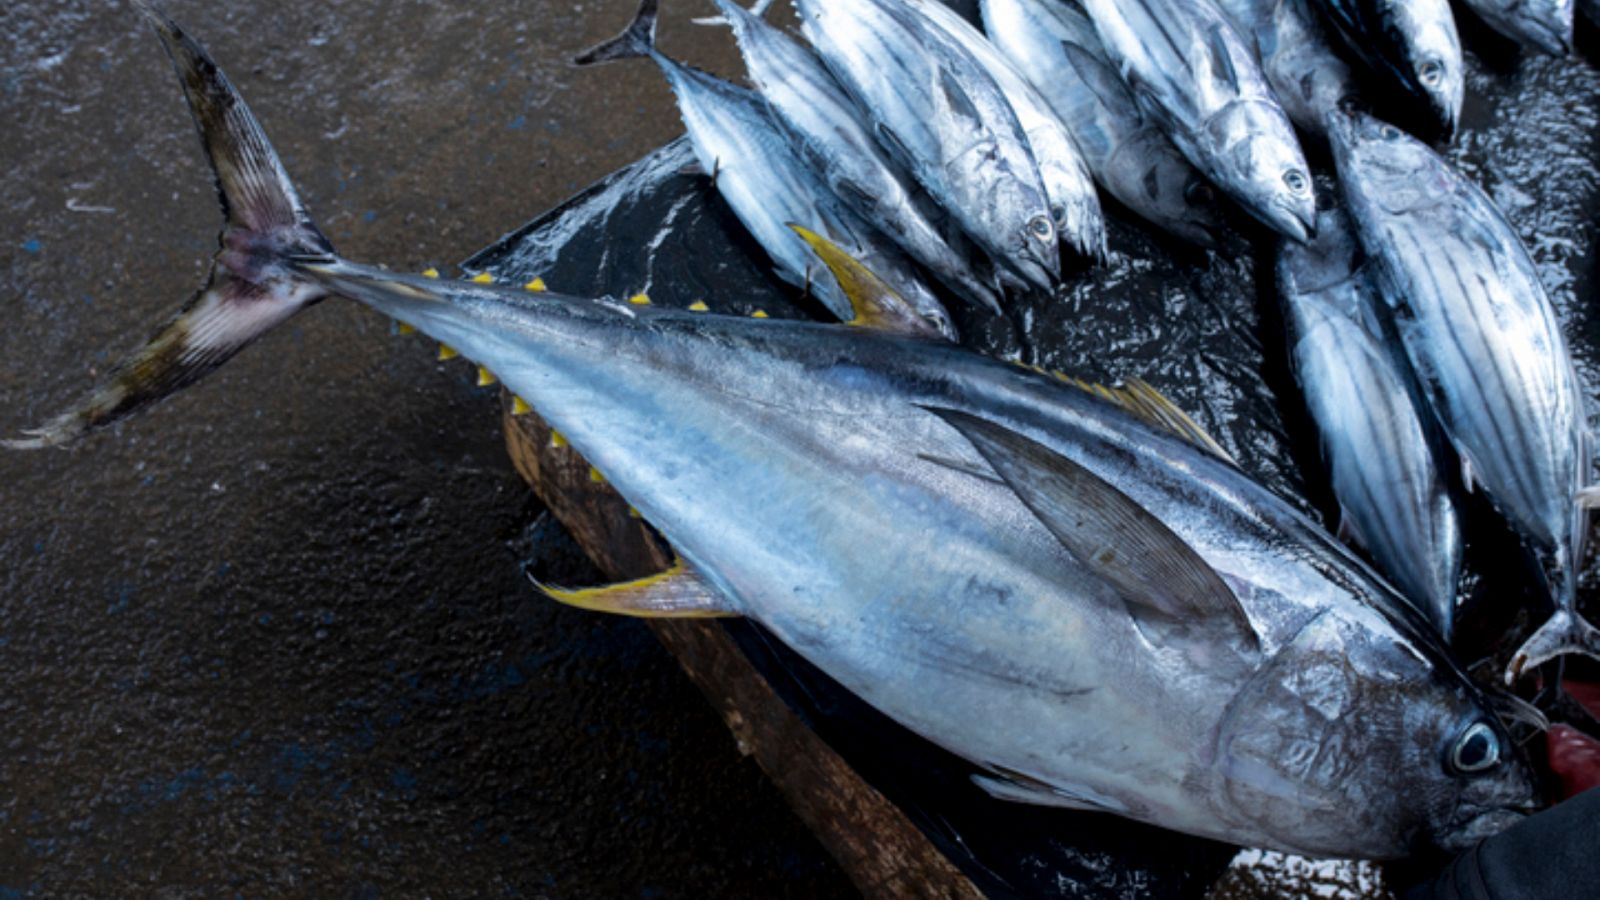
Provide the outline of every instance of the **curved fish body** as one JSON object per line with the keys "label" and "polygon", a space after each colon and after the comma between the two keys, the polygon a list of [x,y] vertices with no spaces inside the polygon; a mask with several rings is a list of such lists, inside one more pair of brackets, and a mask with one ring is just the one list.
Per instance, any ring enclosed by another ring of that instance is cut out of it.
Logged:
{"label": "curved fish body", "polygon": [[734,32],[752,81],[801,157],[838,198],[959,295],[997,311],[1000,305],[993,290],[975,278],[968,260],[952,248],[934,225],[919,210],[907,175],[883,156],[866,123],[830,73],[813,52],[731,0],[715,0]]}
{"label": "curved fish body", "polygon": [[1333,51],[1333,36],[1328,33],[1307,0],[1215,0],[1221,10],[1232,19],[1241,36],[1253,45],[1264,75],[1290,119],[1305,132],[1325,138],[1327,114],[1346,107],[1358,96],[1351,68]]}
{"label": "curved fish body", "polygon": [[653,44],[657,0],[644,0],[638,17],[623,35],[581,57],[581,65],[647,55],[660,67],[670,83],[696,157],[730,208],[772,259],[780,278],[814,293],[832,313],[846,321],[853,315],[850,303],[828,270],[818,264],[808,245],[788,226],[799,223],[861,253],[863,259],[884,267],[881,275],[946,335],[954,334],[948,314],[903,253],[837,200],[798,155],[758,94],[677,62],[656,50]]}
{"label": "curved fish body", "polygon": [[1510,675],[1566,652],[1600,653],[1600,634],[1576,613],[1575,587],[1588,519],[1577,499],[1591,479],[1591,452],[1585,399],[1553,306],[1521,241],[1488,197],[1424,144],[1371,117],[1358,114],[1336,116],[1330,133],[1340,182],[1361,242],[1381,273],[1393,305],[1398,334],[1434,412],[1461,460],[1465,485],[1480,489],[1536,550],[1557,612],[1520,650],[1511,665]]}
{"label": "curved fish body", "polygon": [[1401,85],[1432,112],[1438,126],[1451,136],[1459,123],[1464,95],[1465,73],[1461,46],[1455,20],[1447,0],[1314,0],[1336,27],[1347,46],[1373,68]]}
{"label": "curved fish body", "polygon": [[1041,290],[1050,290],[1060,273],[1059,242],[1042,179],[1017,117],[1001,89],[968,50],[948,38],[900,0],[796,0],[804,34],[863,111],[872,119],[878,140],[894,161],[903,165],[970,238],[996,262]]}
{"label": "curved fish body", "polygon": [[1163,126],[1179,149],[1209,178],[1253,216],[1290,239],[1307,241],[1314,225],[1315,203],[1308,166],[1289,120],[1265,80],[1253,53],[1212,0],[1084,0],[1084,5],[1109,56],[1144,111]]}
{"label": "curved fish body", "polygon": [[1575,0],[1464,0],[1465,4],[1499,33],[1527,48],[1553,55],[1566,55],[1573,47],[1575,8]]}
{"label": "curved fish body", "polygon": [[985,28],[992,42],[1024,72],[1066,126],[1095,179],[1111,196],[1145,219],[1182,238],[1204,246],[1214,246],[1220,223],[1211,186],[1159,128],[1142,111],[1107,59],[1089,18],[1072,4],[1050,0],[984,0],[981,7]]}
{"label": "curved fish body", "polygon": [[1389,340],[1379,315],[1387,306],[1365,266],[1365,258],[1342,210],[1320,212],[1316,239],[1307,246],[1285,241],[1278,256],[1278,279],[1292,341],[1291,359],[1317,431],[1343,518],[1341,527],[1359,541],[1380,569],[1426,615],[1448,642],[1452,629],[1463,548],[1459,517],[1446,481],[1436,461],[1427,410],[1416,391],[1404,353]]}
{"label": "curved fish body", "polygon": [[1105,259],[1105,224],[1091,174],[1067,127],[1036,88],[979,29],[941,0],[906,0],[949,37],[970,50],[1000,87],[1016,114],[1040,172],[1058,234],[1081,255],[1095,259]]}
{"label": "curved fish body", "polygon": [[339,259],[300,205],[260,127],[213,63],[172,22],[151,14],[173,54],[216,169],[229,224],[207,288],[89,401],[37,431],[32,445],[66,442],[185,385],[291,314],[325,296],[347,296],[461,349],[534,406],[673,542],[683,561],[666,576],[583,594],[584,604],[656,614],[747,614],[886,715],[982,767],[989,790],[1018,801],[1102,810],[1224,840],[1320,855],[1393,857],[1430,843],[1457,850],[1508,825],[1538,801],[1529,771],[1485,696],[1455,667],[1415,612],[1325,532],[1210,451],[1135,420],[1077,386],[932,340],[861,328],[719,316],[397,274]]}

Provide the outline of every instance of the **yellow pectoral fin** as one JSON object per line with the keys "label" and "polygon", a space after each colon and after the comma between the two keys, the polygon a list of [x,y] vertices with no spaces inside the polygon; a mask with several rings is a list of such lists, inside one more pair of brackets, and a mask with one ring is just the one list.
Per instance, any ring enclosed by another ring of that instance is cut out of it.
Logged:
{"label": "yellow pectoral fin", "polygon": [[724,598],[680,560],[665,572],[634,581],[598,587],[572,590],[534,582],[540,590],[560,603],[593,611],[647,618],[704,618],[738,616]]}
{"label": "yellow pectoral fin", "polygon": [[939,331],[921,317],[903,297],[864,264],[828,238],[792,222],[789,227],[806,241],[829,269],[853,308],[854,318],[849,324],[884,331],[920,337],[940,338]]}

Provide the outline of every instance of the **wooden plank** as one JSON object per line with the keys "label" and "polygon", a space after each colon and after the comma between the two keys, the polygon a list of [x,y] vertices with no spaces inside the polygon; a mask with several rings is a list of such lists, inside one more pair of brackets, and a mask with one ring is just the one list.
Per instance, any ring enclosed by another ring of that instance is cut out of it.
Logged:
{"label": "wooden plank", "polygon": [[[746,658],[719,624],[702,620],[650,620],[649,626],[724,719],[743,753],[753,756],[795,810],[866,897],[904,897],[978,898],[982,894],[893,803],[864,781],[845,761],[801,721]],[[668,567],[672,556],[615,490],[603,482],[579,454],[555,440],[548,425],[535,414],[513,415],[510,396],[503,393],[507,446],[515,466],[607,578],[619,581],[646,576]]]}

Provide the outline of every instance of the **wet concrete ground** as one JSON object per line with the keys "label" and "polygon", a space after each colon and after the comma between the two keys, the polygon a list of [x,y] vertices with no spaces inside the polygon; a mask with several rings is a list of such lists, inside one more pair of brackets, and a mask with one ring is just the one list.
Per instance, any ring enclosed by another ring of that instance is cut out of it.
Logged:
{"label": "wet concrete ground", "polygon": [[[70,451],[0,456],[0,896],[163,894],[686,896],[839,895],[849,886],[643,627],[542,602],[520,573],[540,513],[505,459],[494,394],[472,386],[464,363],[437,364],[421,340],[390,338],[389,324],[349,304],[329,303],[300,317],[192,392]],[[575,72],[564,58],[621,27],[633,0],[452,5],[364,0],[205,3],[174,0],[166,6],[209,46],[253,105],[330,239],[349,257],[415,270],[456,261],[681,130],[662,79],[648,64]],[[124,4],[53,0],[0,7],[0,294],[0,430],[11,435],[69,403],[187,296],[203,274],[220,221],[191,124],[159,44]],[[725,35],[674,18],[662,35],[668,49],[727,73],[736,69]]]}

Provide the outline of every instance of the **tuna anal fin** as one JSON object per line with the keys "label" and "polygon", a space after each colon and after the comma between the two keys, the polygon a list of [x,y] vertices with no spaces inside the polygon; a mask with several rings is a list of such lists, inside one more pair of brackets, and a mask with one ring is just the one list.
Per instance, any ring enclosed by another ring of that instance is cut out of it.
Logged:
{"label": "tuna anal fin", "polygon": [[1130,378],[1120,387],[1110,387],[1077,379],[1067,379],[1073,384],[1085,391],[1113,404],[1147,424],[1158,427],[1186,440],[1228,462],[1237,465],[1227,451],[1196,422],[1169,399],[1142,379]]}
{"label": "tuna anal fin", "polygon": [[928,408],[964,435],[1014,492],[1083,567],[1105,581],[1123,601],[1132,617],[1146,633],[1181,640],[1186,629],[1224,630],[1231,643],[1252,653],[1260,642],[1240,603],[1218,574],[1185,541],[1116,487],[1064,456],[1001,425],[959,411]]}
{"label": "tuna anal fin", "polygon": [[862,263],[829,239],[797,224],[790,223],[789,227],[805,240],[833,275],[852,307],[855,316],[848,324],[903,335],[937,339],[942,337],[938,330],[918,313],[903,297]]}
{"label": "tuna anal fin", "polygon": [[646,618],[702,618],[736,616],[738,612],[732,609],[725,598],[680,560],[664,572],[634,581],[583,589],[567,589],[534,582],[540,590],[561,603],[588,610]]}

